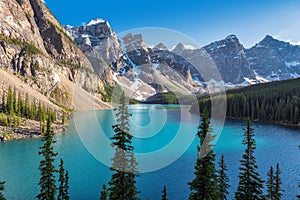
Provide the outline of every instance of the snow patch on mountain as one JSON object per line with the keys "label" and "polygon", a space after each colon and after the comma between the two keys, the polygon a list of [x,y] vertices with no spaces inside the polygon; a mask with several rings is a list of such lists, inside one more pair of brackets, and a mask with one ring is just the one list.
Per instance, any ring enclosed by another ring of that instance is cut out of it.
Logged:
{"label": "snow patch on mountain", "polygon": [[246,77],[244,77],[245,81],[249,84],[252,85],[257,83],[257,80],[248,78]]}
{"label": "snow patch on mountain", "polygon": [[58,74],[54,72],[53,74],[53,78],[54,84],[55,84],[59,82],[61,82],[61,80]]}
{"label": "snow patch on mountain", "polygon": [[101,23],[105,23],[106,21],[100,18],[96,18],[98,19],[92,20],[86,25],[89,26],[95,25]]}
{"label": "snow patch on mountain", "polygon": [[[196,50],[197,48],[195,46],[188,44],[183,44],[183,48],[187,50]],[[173,46],[170,48],[170,51],[172,51],[176,49],[177,46],[178,48],[178,44]]]}
{"label": "snow patch on mountain", "polygon": [[285,65],[290,68],[291,67],[299,66],[300,64],[300,62],[298,61],[293,61],[291,62],[285,62]]}

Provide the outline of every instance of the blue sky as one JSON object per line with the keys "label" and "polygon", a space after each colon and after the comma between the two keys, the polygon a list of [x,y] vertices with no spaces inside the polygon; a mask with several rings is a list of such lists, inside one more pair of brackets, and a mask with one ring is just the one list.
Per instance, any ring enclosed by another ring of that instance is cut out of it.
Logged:
{"label": "blue sky", "polygon": [[118,33],[132,29],[146,27],[158,27],[172,29],[187,35],[195,40],[201,45],[205,45],[217,40],[225,38],[228,34],[235,34],[246,47],[250,47],[261,40],[268,34],[282,40],[296,42],[300,42],[300,1],[296,0],[271,0],[273,1],[251,0],[247,1],[241,0],[186,0],[182,1],[170,0],[132,0],[122,1],[116,0],[112,1],[106,0],[86,0],[82,1],[66,0],[61,1],[53,0],[45,0],[48,6],[63,25],[68,24],[76,26],[86,23],[95,18],[101,18],[108,20],[114,30]]}

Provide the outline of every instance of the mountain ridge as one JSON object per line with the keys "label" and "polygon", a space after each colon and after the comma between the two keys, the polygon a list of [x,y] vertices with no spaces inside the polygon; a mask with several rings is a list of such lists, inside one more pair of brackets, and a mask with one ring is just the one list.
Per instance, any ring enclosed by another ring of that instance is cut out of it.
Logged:
{"label": "mountain ridge", "polygon": [[[113,69],[109,73],[119,72],[124,75],[129,71],[137,66],[143,65],[149,62],[154,62],[150,59],[163,55],[159,51],[164,51],[165,55],[173,56],[167,52],[172,52],[183,58],[179,63],[185,63],[189,62],[191,66],[198,62],[202,58],[192,59],[199,56],[204,50],[210,55],[221,74],[226,87],[235,87],[275,80],[272,75],[268,76],[267,73],[277,73],[277,80],[283,80],[298,77],[300,73],[297,64],[299,59],[294,60],[290,59],[281,61],[290,67],[296,65],[295,68],[288,70],[284,70],[288,73],[280,73],[279,69],[275,72],[268,70],[263,71],[262,69],[265,64],[260,52],[255,63],[253,60],[252,51],[258,51],[255,47],[260,44],[266,43],[272,48],[276,48],[271,45],[277,45],[277,41],[285,47],[283,48],[289,48],[294,45],[281,41],[274,39],[272,36],[268,35],[261,41],[251,48],[245,48],[240,42],[237,36],[233,34],[229,35],[223,39],[211,43],[205,46],[200,49],[186,48],[186,45],[179,43],[172,49],[168,49],[162,42],[153,47],[148,46],[143,40],[143,36],[139,34],[135,35],[131,35],[129,34],[122,38],[115,38],[116,43],[118,43],[118,48],[120,48],[119,54],[122,58],[122,53],[129,56],[130,62],[126,61],[126,57],[117,69]],[[193,73],[187,72],[187,70],[179,72],[184,77],[184,81],[189,82],[201,79],[200,74],[188,67],[191,72]],[[121,40],[124,38],[132,43],[129,49],[127,44],[123,49],[121,47]],[[127,74],[130,77],[131,81],[136,74],[132,76],[132,72],[130,72],[131,75]],[[268,62],[273,62],[271,58]],[[108,61],[108,66],[110,65],[110,61]],[[96,47],[99,51],[100,47]],[[109,51],[109,47],[105,49]],[[138,49],[138,51],[134,51],[134,49]],[[286,67],[281,64],[281,67]],[[99,23],[103,23],[104,20]]]}

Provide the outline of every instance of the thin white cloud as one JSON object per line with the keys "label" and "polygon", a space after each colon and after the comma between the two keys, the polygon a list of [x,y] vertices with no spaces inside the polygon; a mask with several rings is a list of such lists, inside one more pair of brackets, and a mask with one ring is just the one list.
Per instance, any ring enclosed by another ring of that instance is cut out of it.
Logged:
{"label": "thin white cloud", "polygon": [[293,45],[300,45],[300,41],[296,42],[295,42],[291,40],[284,40],[287,42]]}

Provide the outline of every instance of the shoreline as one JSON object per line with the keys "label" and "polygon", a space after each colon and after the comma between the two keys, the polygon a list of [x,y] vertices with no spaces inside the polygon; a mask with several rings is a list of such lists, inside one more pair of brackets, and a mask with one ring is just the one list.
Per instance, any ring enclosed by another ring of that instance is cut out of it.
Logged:
{"label": "shoreline", "polygon": [[[3,142],[16,140],[20,140],[33,139],[41,138],[42,136],[40,128],[40,125],[38,121],[22,118],[22,125],[18,127],[13,127],[7,126],[6,129],[7,137],[4,137],[4,132],[5,126],[1,125],[0,126],[0,143]],[[61,134],[66,131],[69,124],[67,123],[63,125],[59,121],[55,121],[57,122],[52,123],[52,128],[55,135],[57,134]],[[111,110],[114,108],[112,107],[110,108],[99,109],[89,110],[81,110],[75,112],[94,111],[107,110]],[[67,119],[69,120],[73,119],[75,113],[71,113]]]}
{"label": "shoreline", "polygon": [[[9,137],[4,138],[3,133],[4,135],[4,126],[0,125],[0,142],[2,142],[16,140],[35,139],[40,138],[43,136],[41,134],[39,122],[33,120],[23,119],[22,118],[24,125],[16,128],[12,127],[8,127],[6,128],[7,136]],[[253,120],[253,122],[273,125],[282,126],[287,128],[300,129],[300,123],[298,124],[291,124],[276,122],[269,122],[257,120]],[[54,123],[52,123],[52,127],[54,132],[54,134],[60,134],[66,131],[69,125],[70,124],[64,124],[66,125],[61,124],[58,122]],[[77,112],[91,111],[113,110],[113,106],[112,108],[101,109],[97,110],[81,110]],[[241,121],[245,119],[239,118],[232,118],[226,117],[226,120]],[[190,114],[200,115],[196,113],[189,110]],[[162,104],[165,105],[179,105],[177,104]],[[72,115],[73,116],[68,119],[73,119],[74,116],[74,112]],[[144,105],[148,105],[150,104],[146,104]]]}
{"label": "shoreline", "polygon": [[[5,127],[1,125],[0,126],[0,142],[5,142],[14,140],[18,140],[33,139],[41,138],[42,136],[40,129],[39,122],[32,120],[27,120],[25,125],[24,125],[17,127]],[[52,127],[54,134],[60,134],[67,130],[67,128],[69,124],[65,124],[65,125],[57,123],[52,123]],[[4,132],[6,132],[6,135],[4,135]]]}
{"label": "shoreline", "polygon": [[[256,119],[250,121],[257,123],[262,123],[272,125],[282,126],[288,128],[300,129],[300,122],[297,124],[292,124],[280,122],[272,121],[264,121]],[[241,121],[245,121],[246,118],[239,118],[227,117],[226,115],[225,120]],[[191,112],[193,111],[189,110],[190,113],[200,116],[200,114],[196,112]]]}

